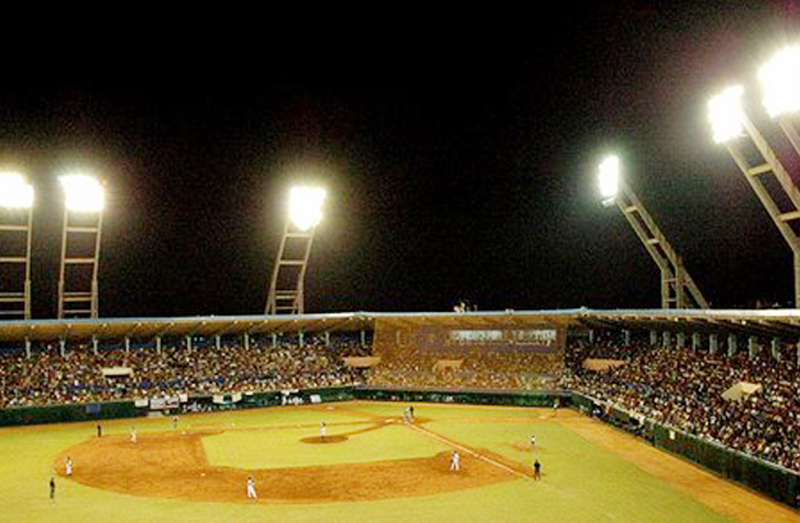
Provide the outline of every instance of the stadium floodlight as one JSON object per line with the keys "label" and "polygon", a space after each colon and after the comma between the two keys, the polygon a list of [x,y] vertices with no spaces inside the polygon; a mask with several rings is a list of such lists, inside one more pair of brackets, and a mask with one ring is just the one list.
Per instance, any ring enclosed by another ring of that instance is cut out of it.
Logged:
{"label": "stadium floodlight", "polygon": [[321,221],[323,217],[322,210],[322,206],[326,197],[326,190],[316,187],[298,186],[292,188],[290,192],[289,203],[289,218],[294,225],[301,231],[307,231],[317,226]]}
{"label": "stadium floodlight", "polygon": [[700,308],[708,308],[709,304],[687,271],[680,257],[661,231],[653,218],[633,191],[624,181],[621,176],[621,163],[617,155],[609,155],[600,163],[598,172],[603,205],[607,207],[615,204],[629,223],[656,264],[661,274],[661,304],[664,309],[676,308],[681,309],[696,306]]}
{"label": "stadium floodlight", "polygon": [[[21,173],[10,171],[0,171],[0,207],[4,212],[0,213],[0,244],[2,248],[0,254],[0,266],[5,274],[3,288],[0,292],[0,315],[7,317],[21,317],[27,320],[31,318],[31,255],[32,221],[34,198],[34,189]],[[21,267],[24,271],[6,271],[13,266]]]}
{"label": "stadium floodlight", "polygon": [[316,228],[323,218],[322,206],[328,194],[323,188],[306,186],[295,186],[289,192],[289,211],[279,249],[268,292],[266,314],[277,314],[283,312],[298,314],[304,314],[304,281]]}
{"label": "stadium floodlight", "polygon": [[[58,318],[89,316],[91,318],[99,318],[99,293],[98,276],[100,245],[102,230],[103,211],[105,207],[105,192],[102,182],[97,178],[83,174],[67,174],[59,177],[65,196],[64,218],[63,222],[60,273],[58,289]],[[86,246],[91,246],[91,250],[87,253]]]}
{"label": "stadium floodlight", "polygon": [[599,165],[598,178],[600,194],[603,199],[603,204],[606,206],[612,205],[619,191],[620,175],[620,165],[619,158],[615,155],[610,155],[603,160]]}
{"label": "stadium floodlight", "polygon": [[763,102],[769,116],[773,118],[800,110],[800,44],[782,48],[761,68],[758,75],[762,85],[763,93]]}
{"label": "stadium floodlight", "polygon": [[91,176],[79,174],[71,174],[58,177],[65,194],[65,203],[67,210],[75,212],[101,212],[105,206],[105,192],[102,183],[96,178]]}
{"label": "stadium floodlight", "polygon": [[743,86],[737,85],[728,88],[712,98],[709,102],[708,107],[709,112],[708,114],[712,129],[713,140],[717,143],[725,143],[742,135],[743,131],[745,116],[742,106],[742,98],[744,91]]}
{"label": "stadium floodlight", "polygon": [[24,176],[16,172],[0,172],[0,207],[7,209],[28,209],[32,208],[34,200],[34,190],[31,184],[28,183]]}

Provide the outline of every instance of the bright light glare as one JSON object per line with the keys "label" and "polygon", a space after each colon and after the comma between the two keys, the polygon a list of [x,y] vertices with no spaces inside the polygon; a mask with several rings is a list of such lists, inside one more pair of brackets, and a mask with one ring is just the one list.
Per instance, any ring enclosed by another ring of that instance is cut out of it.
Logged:
{"label": "bright light glare", "polygon": [[105,196],[103,187],[99,180],[93,177],[85,175],[65,175],[58,178],[64,190],[66,200],[65,205],[69,211],[82,212],[101,212],[105,206]]}
{"label": "bright light glare", "polygon": [[34,191],[32,187],[21,174],[13,172],[0,172],[0,207],[8,209],[31,209],[34,199]]}
{"label": "bright light glare", "polygon": [[616,155],[610,155],[603,160],[599,166],[599,173],[598,177],[601,196],[606,200],[613,200],[617,195],[619,187],[620,170],[619,159]]}
{"label": "bright light glare", "polygon": [[774,117],[800,110],[800,45],[795,45],[783,49],[774,55],[772,59],[760,68],[759,75],[764,93],[763,102],[769,116]]}
{"label": "bright light glare", "polygon": [[290,190],[289,213],[289,217],[292,223],[301,231],[306,231],[318,225],[322,219],[322,205],[326,196],[326,192],[323,188],[309,187],[295,187]]}
{"label": "bright light glare", "polygon": [[743,131],[744,114],[741,100],[744,90],[742,86],[737,85],[728,88],[710,100],[708,107],[713,139],[717,143],[723,143],[728,141],[741,135]]}

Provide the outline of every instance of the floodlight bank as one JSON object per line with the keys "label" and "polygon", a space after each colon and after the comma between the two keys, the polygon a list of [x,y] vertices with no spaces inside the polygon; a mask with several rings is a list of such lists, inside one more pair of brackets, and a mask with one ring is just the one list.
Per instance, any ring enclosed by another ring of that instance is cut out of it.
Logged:
{"label": "floodlight bank", "polygon": [[34,200],[34,191],[32,187],[21,174],[12,172],[4,172],[0,174],[0,207],[8,209],[28,209],[32,208]]}
{"label": "floodlight bank", "polygon": [[744,115],[741,99],[744,91],[743,86],[737,85],[728,88],[710,100],[708,105],[709,115],[709,120],[711,124],[713,138],[716,143],[725,143],[743,134]]}
{"label": "floodlight bank", "polygon": [[759,70],[759,77],[763,90],[763,102],[768,114],[774,118],[782,115],[800,110],[800,44],[781,49],[776,55]]}
{"label": "floodlight bank", "polygon": [[321,221],[323,216],[322,211],[322,205],[326,197],[326,192],[324,189],[311,187],[295,187],[290,190],[289,213],[289,218],[296,227],[302,231],[306,231],[317,226]]}
{"label": "floodlight bank", "polygon": [[66,175],[59,178],[65,194],[65,205],[69,211],[82,212],[101,212],[105,206],[105,195],[103,187],[99,180],[93,177],[84,175]]}

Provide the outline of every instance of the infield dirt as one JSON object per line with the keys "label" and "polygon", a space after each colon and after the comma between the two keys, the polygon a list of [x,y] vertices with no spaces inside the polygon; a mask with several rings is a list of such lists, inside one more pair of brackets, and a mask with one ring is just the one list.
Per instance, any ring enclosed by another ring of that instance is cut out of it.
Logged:
{"label": "infield dirt", "polygon": [[[460,472],[449,472],[450,452],[443,452],[431,457],[362,463],[347,463],[335,465],[249,470],[209,465],[201,438],[221,431],[190,431],[139,435],[136,444],[123,435],[90,439],[65,451],[54,461],[59,474],[64,475],[63,463],[66,456],[71,456],[76,465],[72,479],[87,486],[142,496],[173,498],[200,501],[253,503],[245,495],[248,475],[254,478],[259,498],[256,502],[276,502],[309,503],[372,500],[435,494],[519,479],[518,475],[470,455],[462,455]],[[345,438],[330,438],[324,444],[335,444]],[[322,444],[318,437],[306,442]]]}

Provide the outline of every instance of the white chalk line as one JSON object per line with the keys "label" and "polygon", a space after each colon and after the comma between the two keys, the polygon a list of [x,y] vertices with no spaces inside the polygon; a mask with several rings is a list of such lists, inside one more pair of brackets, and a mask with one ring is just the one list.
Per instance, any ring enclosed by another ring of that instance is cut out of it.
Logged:
{"label": "white chalk line", "polygon": [[414,424],[406,424],[406,426],[420,433],[463,451],[464,452],[493,465],[525,479],[532,479],[531,477],[523,473],[513,469],[497,461],[446,438]]}

